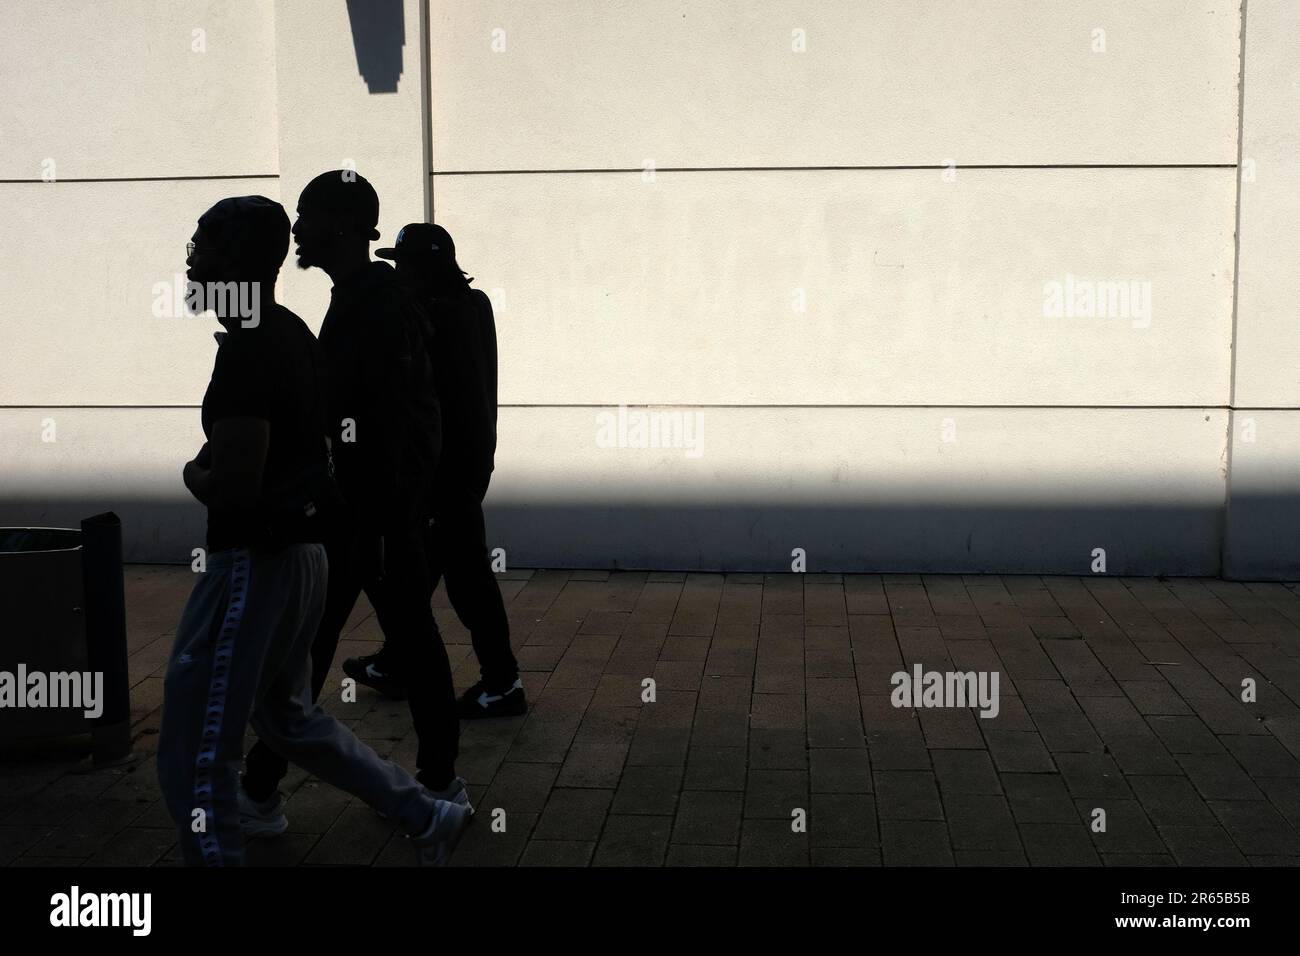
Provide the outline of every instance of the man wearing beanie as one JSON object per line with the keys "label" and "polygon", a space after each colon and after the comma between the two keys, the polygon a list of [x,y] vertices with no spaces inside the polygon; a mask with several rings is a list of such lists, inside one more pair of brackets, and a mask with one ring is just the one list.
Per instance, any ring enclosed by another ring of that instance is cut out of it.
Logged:
{"label": "man wearing beanie", "polygon": [[[347,503],[345,523],[326,543],[330,570],[325,609],[313,648],[312,694],[321,695],[342,631],[362,590],[367,594],[391,649],[409,678],[409,703],[418,740],[418,780],[441,798],[469,808],[464,782],[455,775],[459,730],[450,663],[430,607],[429,569],[423,539],[440,441],[439,415],[429,349],[427,316],[398,282],[391,266],[370,260],[369,245],[377,236],[378,198],[369,183],[352,170],[335,170],[314,178],[301,193],[293,234],[300,268],[321,268],[333,281],[330,304],[319,333],[329,372],[328,423],[338,484]],[[288,765],[269,740],[261,740],[248,755],[243,787],[247,797],[245,831],[251,834],[281,833],[286,825],[277,789]]]}
{"label": "man wearing beanie", "polygon": [[327,782],[351,792],[395,820],[414,837],[421,862],[443,863],[471,813],[459,803],[442,801],[396,764],[385,761],[309,698],[311,649],[325,605],[327,570],[323,526],[342,505],[331,478],[326,438],[326,395],[323,354],[304,322],[275,301],[274,288],[289,242],[289,219],[280,205],[259,195],[222,200],[200,218],[186,259],[195,312],[213,308],[222,326],[213,372],[201,409],[206,442],[182,474],[187,488],[208,509],[207,558],[179,624],[166,673],[158,755],[159,782],[187,864],[239,865],[243,860],[238,772],[247,724],[278,751]]}

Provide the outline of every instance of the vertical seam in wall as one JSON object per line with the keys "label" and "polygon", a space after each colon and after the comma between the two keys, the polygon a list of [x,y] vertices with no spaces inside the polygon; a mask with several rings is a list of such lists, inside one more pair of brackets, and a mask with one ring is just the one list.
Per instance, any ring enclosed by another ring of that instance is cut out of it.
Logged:
{"label": "vertical seam in wall", "polygon": [[1241,247],[1241,205],[1244,144],[1244,101],[1247,14],[1248,0],[1241,0],[1238,102],[1238,129],[1235,214],[1234,227],[1234,257],[1230,343],[1230,374],[1225,457],[1225,494],[1221,520],[1220,576],[1226,576],[1228,571],[1228,542],[1231,502],[1233,443],[1236,401],[1236,378],[1238,358],[1237,328],[1238,324]]}
{"label": "vertical seam in wall", "polygon": [[433,211],[432,140],[431,79],[430,72],[431,64],[430,45],[431,41],[430,16],[430,0],[420,0],[421,76],[421,106],[424,194],[424,222],[434,222]]}

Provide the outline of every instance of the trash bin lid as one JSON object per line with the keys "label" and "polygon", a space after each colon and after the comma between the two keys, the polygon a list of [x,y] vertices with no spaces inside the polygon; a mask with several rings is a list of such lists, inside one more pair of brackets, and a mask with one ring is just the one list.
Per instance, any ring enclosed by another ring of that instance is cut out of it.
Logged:
{"label": "trash bin lid", "polygon": [[82,546],[81,533],[79,529],[55,528],[0,528],[0,556],[15,554],[76,550]]}

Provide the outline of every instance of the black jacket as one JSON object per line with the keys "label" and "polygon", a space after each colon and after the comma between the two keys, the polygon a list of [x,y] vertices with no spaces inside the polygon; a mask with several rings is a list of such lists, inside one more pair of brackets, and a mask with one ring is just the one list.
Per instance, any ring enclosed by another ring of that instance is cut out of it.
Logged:
{"label": "black jacket", "polygon": [[442,449],[438,477],[439,486],[452,485],[459,489],[470,488],[482,498],[494,468],[497,415],[497,338],[490,299],[482,290],[469,289],[462,296],[435,298],[428,304],[436,336],[433,363],[442,415]]}

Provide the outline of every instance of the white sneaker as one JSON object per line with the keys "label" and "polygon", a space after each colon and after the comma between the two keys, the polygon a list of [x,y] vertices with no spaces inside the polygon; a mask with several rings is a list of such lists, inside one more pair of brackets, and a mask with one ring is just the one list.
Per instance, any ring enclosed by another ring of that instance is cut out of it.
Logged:
{"label": "white sneaker", "polygon": [[[471,816],[476,812],[469,800],[466,781],[460,777],[455,777],[451,783],[442,791],[437,791],[427,788],[437,799],[455,803],[468,809]],[[380,819],[387,820],[389,815],[376,809],[376,814]]]}
{"label": "white sneaker", "polygon": [[237,790],[241,832],[248,839],[277,836],[284,833],[288,827],[287,818],[283,812],[283,800],[278,792],[263,802],[256,802],[240,785]]}
{"label": "white sneaker", "polygon": [[471,818],[473,812],[470,806],[439,799],[436,803],[430,824],[425,831],[412,837],[417,853],[417,866],[444,866],[449,859]]}

